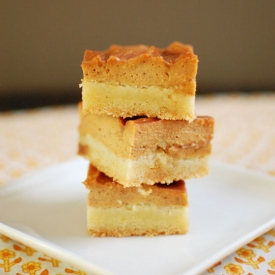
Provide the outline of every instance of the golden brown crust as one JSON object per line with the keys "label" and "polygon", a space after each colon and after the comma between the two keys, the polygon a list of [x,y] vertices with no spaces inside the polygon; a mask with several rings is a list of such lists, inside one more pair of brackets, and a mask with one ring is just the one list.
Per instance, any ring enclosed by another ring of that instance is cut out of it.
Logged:
{"label": "golden brown crust", "polygon": [[140,236],[144,236],[151,237],[165,235],[180,235],[185,234],[188,230],[188,221],[186,221],[187,225],[184,227],[172,228],[171,230],[170,228],[162,229],[161,230],[157,228],[155,230],[153,229],[149,230],[147,229],[143,229],[135,228],[134,230],[130,229],[120,228],[116,228],[115,230],[111,230],[107,228],[99,230],[89,229],[88,232],[91,236],[96,237],[119,237]]}
{"label": "golden brown crust", "polygon": [[[144,45],[128,46],[122,46],[114,45],[104,52],[86,50],[83,59],[81,66],[83,70],[83,81],[94,80],[100,82],[107,82],[115,84],[128,85],[132,85],[140,87],[154,85],[164,87],[179,87],[195,79],[197,72],[198,58],[193,52],[192,46],[183,44],[178,42],[174,42],[165,49],[159,48],[153,46],[149,47]],[[195,91],[187,91],[193,95]]]}

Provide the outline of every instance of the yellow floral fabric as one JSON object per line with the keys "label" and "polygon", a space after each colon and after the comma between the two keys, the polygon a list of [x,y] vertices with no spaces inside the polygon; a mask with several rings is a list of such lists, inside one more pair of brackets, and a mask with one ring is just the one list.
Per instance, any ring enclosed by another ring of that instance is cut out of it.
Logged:
{"label": "yellow floral fabric", "polygon": [[[259,92],[250,94],[234,93],[213,95],[197,96],[196,101],[196,115],[212,115],[215,119],[215,136],[213,142],[212,159],[238,165],[274,176],[275,185],[275,92]],[[77,106],[64,106],[0,113],[0,184],[7,184],[19,177],[34,171],[72,159],[76,157],[78,136],[77,129],[79,123]],[[15,275],[43,275],[52,274],[56,275],[75,274],[84,275],[86,273],[67,264],[42,253],[0,234],[0,274]],[[275,228],[257,238],[207,269],[203,275],[211,274],[250,275],[275,274]]]}

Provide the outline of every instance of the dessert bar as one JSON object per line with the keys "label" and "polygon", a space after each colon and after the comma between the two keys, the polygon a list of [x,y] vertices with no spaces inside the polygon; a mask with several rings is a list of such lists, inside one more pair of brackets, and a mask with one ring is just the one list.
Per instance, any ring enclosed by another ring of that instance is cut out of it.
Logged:
{"label": "dessert bar", "polygon": [[102,52],[86,50],[84,56],[81,66],[83,71],[82,90],[83,112],[101,115],[109,115],[119,117],[124,117],[142,116],[176,120],[180,119],[191,120],[195,118],[195,105],[196,79],[198,60],[197,56],[193,52],[192,46],[174,42],[164,49],[142,45],[130,46],[125,46],[113,45],[107,50]]}
{"label": "dessert bar", "polygon": [[169,185],[156,184],[151,186],[145,185],[134,187],[125,188],[120,184],[114,181],[98,170],[90,164],[88,171],[88,176],[84,183],[88,192],[87,199],[87,214],[88,232],[94,236],[114,236],[119,237],[144,235],[149,236],[179,234],[185,234],[188,230],[188,200],[184,180],[174,182]]}
{"label": "dessert bar", "polygon": [[205,176],[208,172],[208,157],[211,151],[211,141],[213,136],[214,126],[214,122],[213,118],[206,116],[199,116],[191,122],[184,120],[162,120],[154,118],[139,118],[124,119],[103,115],[85,114],[81,114],[81,121],[79,127],[79,146],[78,153],[88,159],[95,167],[123,185],[127,187],[132,186],[138,186],[143,183],[151,185],[157,182],[164,183],[170,183],[175,180],[195,178]]}

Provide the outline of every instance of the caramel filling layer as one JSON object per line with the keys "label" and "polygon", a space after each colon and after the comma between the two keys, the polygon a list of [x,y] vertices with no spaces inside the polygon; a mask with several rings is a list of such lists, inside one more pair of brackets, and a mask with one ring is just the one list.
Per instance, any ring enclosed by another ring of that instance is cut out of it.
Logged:
{"label": "caramel filling layer", "polygon": [[167,87],[176,86],[195,79],[197,71],[198,58],[193,52],[192,46],[174,42],[165,49],[161,49],[153,46],[149,47],[144,45],[128,46],[123,46],[113,45],[107,50],[102,52],[87,50],[84,55],[83,60],[81,65],[83,70],[84,79],[89,80],[93,79],[102,82],[108,81],[111,83],[132,84],[139,85],[159,85]]}
{"label": "caramel filling layer", "polygon": [[88,205],[99,207],[120,207],[126,204],[136,204],[141,203],[159,205],[157,206],[188,205],[187,195],[184,181],[175,181],[169,185],[163,184],[157,184],[149,186],[147,185],[142,185],[138,187],[128,187],[126,188],[111,179],[91,165],[90,165],[87,178],[84,183],[88,191]]}
{"label": "caramel filling layer", "polygon": [[[84,116],[81,112],[81,122],[79,127],[80,137],[80,147],[86,146],[90,146],[91,142],[95,142],[99,143],[118,156],[124,158],[137,158],[149,153],[162,151],[167,154],[176,158],[180,158],[193,157],[210,153],[211,149],[210,143],[212,139],[214,130],[214,120],[210,117],[198,117],[190,123],[184,120],[168,121],[170,120],[161,120],[154,118],[129,118],[125,119],[108,116],[95,115],[89,114]],[[80,148],[80,153],[84,152],[84,148]]]}

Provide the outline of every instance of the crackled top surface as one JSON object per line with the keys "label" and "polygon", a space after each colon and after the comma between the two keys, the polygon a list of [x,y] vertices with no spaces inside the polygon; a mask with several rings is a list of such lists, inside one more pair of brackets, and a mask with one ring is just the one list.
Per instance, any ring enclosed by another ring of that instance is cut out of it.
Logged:
{"label": "crackled top surface", "polygon": [[86,50],[83,59],[81,66],[83,71],[83,77],[82,84],[85,89],[85,81],[94,81],[115,84],[142,86],[148,86],[152,85],[164,87],[176,87],[184,91],[186,90],[186,84],[194,81],[197,73],[198,58],[193,52],[193,46],[177,42],[173,42],[166,48],[158,48],[154,46],[138,45],[126,46],[112,45],[105,51],[101,51]]}
{"label": "crackled top surface", "polygon": [[187,44],[183,44],[179,42],[173,42],[166,48],[160,48],[153,46],[147,46],[142,44],[138,45],[120,46],[122,45],[111,45],[107,50],[102,52],[98,51],[86,50],[84,57],[83,62],[89,62],[91,59],[96,58],[100,59],[103,61],[113,60],[114,59],[118,61],[125,61],[142,56],[148,58],[161,58],[167,62],[174,62],[176,58],[180,57],[180,56],[189,54],[193,54],[193,47]]}

